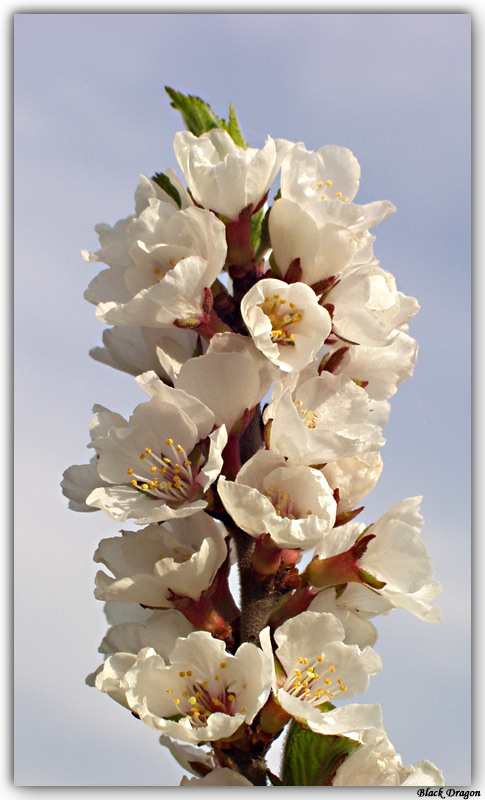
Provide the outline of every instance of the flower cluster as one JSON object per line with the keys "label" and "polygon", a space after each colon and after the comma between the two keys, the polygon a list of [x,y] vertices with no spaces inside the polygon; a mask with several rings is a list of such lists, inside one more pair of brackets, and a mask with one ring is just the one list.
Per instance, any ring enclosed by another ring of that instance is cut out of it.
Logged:
{"label": "flower cluster", "polygon": [[[397,386],[412,375],[418,347],[406,326],[419,309],[417,301],[397,290],[395,279],[375,258],[373,228],[396,210],[389,201],[356,203],[361,171],[356,157],[344,147],[326,146],[313,153],[302,144],[269,137],[261,150],[246,145],[232,108],[226,124],[202,100],[167,90],[189,129],[175,134],[174,151],[184,182],[171,169],[150,178],[141,175],[133,214],[113,225],[98,225],[99,249],[84,259],[106,265],[90,283],[85,295],[106,327],[102,346],[91,350],[92,357],[135,378],[145,397],[128,419],[97,404],[90,428],[91,461],[67,468],[61,485],[72,510],[102,511],[114,521],[139,526],[101,541],[93,559],[103,567],[96,576],[95,597],[104,602],[111,626],[99,649],[105,660],[87,680],[161,735],[161,742],[194,778],[183,778],[182,785],[266,785],[265,753],[288,724],[294,753],[279,784],[290,785],[299,736],[308,750],[324,748],[328,769],[313,785],[442,785],[442,773],[427,761],[405,768],[384,733],[380,706],[358,702],[382,664],[374,648],[378,633],[370,620],[399,606],[428,622],[439,621],[439,610],[430,604],[440,590],[421,539],[420,497],[404,499],[370,526],[355,521],[382,471],[383,430]],[[230,581],[235,563],[239,569],[240,598],[234,599]],[[269,194],[279,176],[277,195]]]}

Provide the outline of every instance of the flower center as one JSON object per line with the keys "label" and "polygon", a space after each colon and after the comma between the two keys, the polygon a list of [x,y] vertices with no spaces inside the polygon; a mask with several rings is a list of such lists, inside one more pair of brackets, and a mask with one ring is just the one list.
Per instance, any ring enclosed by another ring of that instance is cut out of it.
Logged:
{"label": "flower center", "polygon": [[271,341],[277,344],[295,346],[295,334],[292,330],[292,326],[296,326],[303,316],[303,311],[297,310],[295,304],[286,300],[281,298],[276,294],[271,298],[266,296],[263,303],[259,304],[259,308],[264,312],[271,322]]}
{"label": "flower center", "polygon": [[169,262],[169,266],[163,272],[160,267],[156,267],[152,270],[155,276],[156,282],[162,281],[168,271],[175,266],[176,263],[174,259],[170,259]]}
{"label": "flower center", "polygon": [[[337,191],[339,192],[335,192],[335,198],[340,199],[344,202],[349,202],[349,197],[343,197],[341,192]],[[315,193],[318,193],[324,186],[324,183],[322,181],[318,181],[314,187]],[[320,200],[327,200],[329,195],[325,194],[320,195]],[[331,180],[326,180],[325,187],[329,187],[333,185]],[[330,195],[331,198],[331,192]]]}
{"label": "flower center", "polygon": [[295,668],[293,672],[287,679],[283,687],[285,691],[299,699],[307,701],[313,706],[318,706],[324,702],[332,700],[338,692],[346,692],[347,688],[341,679],[335,677],[335,667],[331,665],[325,666],[325,655],[320,655],[310,666],[308,658],[298,657],[299,668]]}
{"label": "flower center", "polygon": [[315,412],[307,409],[303,409],[303,403],[300,399],[296,404],[298,412],[305,426],[310,429],[314,429],[317,423],[317,419],[319,415],[319,412]]}
{"label": "flower center", "polygon": [[[243,684],[239,691],[232,687],[232,682],[226,684],[223,679],[223,670],[227,668],[227,662],[220,662],[220,672],[214,674],[211,680],[194,679],[192,669],[179,671],[179,678],[186,678],[185,688],[180,697],[172,697],[176,713],[188,718],[193,727],[201,727],[207,725],[208,720],[212,714],[217,712],[233,716],[238,713],[244,713],[248,710],[241,704],[244,692],[247,688],[247,684]],[[170,688],[165,691],[170,695],[175,694]]]}
{"label": "flower center", "polygon": [[273,487],[268,489],[265,493],[273,505],[279,517],[286,517],[290,519],[294,519],[298,516],[295,504],[289,495],[286,489],[280,489],[276,487]]}
{"label": "flower center", "polygon": [[166,444],[172,449],[173,455],[172,459],[163,455],[159,456],[148,447],[140,454],[139,458],[143,465],[140,469],[128,468],[127,473],[131,478],[131,485],[148,496],[158,500],[163,500],[172,507],[188,502],[193,501],[200,488],[196,480],[198,472],[188,457],[183,447],[179,444],[175,445],[172,439],[167,439]]}

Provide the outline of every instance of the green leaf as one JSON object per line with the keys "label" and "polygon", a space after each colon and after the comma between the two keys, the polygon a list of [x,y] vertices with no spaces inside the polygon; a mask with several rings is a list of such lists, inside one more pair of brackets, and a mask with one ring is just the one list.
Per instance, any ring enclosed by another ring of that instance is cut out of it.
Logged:
{"label": "green leaf", "polygon": [[244,149],[248,146],[241,131],[234,108],[230,103],[228,122],[216,115],[208,104],[199,97],[190,95],[185,95],[169,87],[164,87],[171,100],[171,106],[181,113],[186,128],[197,137],[213,129],[218,128],[225,130],[231,137],[236,145]]}
{"label": "green leaf", "polygon": [[185,95],[168,87],[164,87],[172,102],[171,106],[180,112],[187,129],[196,136],[200,136],[210,130],[216,128],[224,127],[221,120],[216,116],[208,104],[198,97],[189,95]]}
{"label": "green leaf", "polygon": [[224,126],[236,145],[246,150],[248,146],[246,140],[245,140],[240,128],[232,102],[229,109],[229,119],[228,124],[224,123]]}
{"label": "green leaf", "polygon": [[172,183],[168,177],[168,176],[162,173],[155,173],[152,179],[160,188],[176,202],[180,209],[182,205],[180,195],[176,187]]}
{"label": "green leaf", "polygon": [[359,743],[342,736],[327,736],[316,733],[308,729],[303,729],[293,720],[290,725],[283,756],[282,777],[284,786],[330,786],[337,769],[347,756],[359,747]]}

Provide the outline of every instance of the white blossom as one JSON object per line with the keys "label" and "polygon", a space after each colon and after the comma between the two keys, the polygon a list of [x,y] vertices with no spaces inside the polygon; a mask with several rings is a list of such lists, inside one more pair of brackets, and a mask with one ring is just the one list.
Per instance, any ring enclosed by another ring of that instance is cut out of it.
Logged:
{"label": "white blossom", "polygon": [[329,335],[331,328],[330,318],[326,309],[319,305],[314,292],[305,283],[288,284],[282,281],[269,278],[257,282],[246,294],[241,302],[241,313],[256,346],[266,357],[284,371],[300,370],[310,363]]}
{"label": "white blossom", "polygon": [[353,265],[367,263],[373,256],[373,246],[374,238],[366,231],[354,230],[349,214],[344,212],[350,210],[339,203],[314,203],[303,208],[296,203],[282,197],[273,204],[269,217],[269,229],[273,254],[272,259],[284,277],[290,265],[297,258],[302,272],[300,280],[311,286],[333,276],[338,276]]}
{"label": "white blossom", "polygon": [[355,570],[364,572],[372,582],[382,582],[384,586],[373,585],[372,595],[377,591],[387,605],[376,613],[386,613],[394,607],[405,608],[420,618],[430,622],[441,621],[439,609],[429,605],[442,588],[434,577],[428,553],[420,537],[423,519],[419,511],[421,497],[413,497],[399,502],[371,526],[366,529],[363,524],[350,522],[326,534],[315,549],[315,556],[319,559],[327,559],[347,551],[353,546],[364,531],[371,537],[363,554],[359,558]]}
{"label": "white blossom", "polygon": [[[350,704],[331,710],[320,709],[321,704],[350,698],[367,690],[370,676],[379,672],[382,668],[381,660],[372,648],[344,644],[345,631],[343,625],[333,614],[306,611],[290,619],[274,631],[276,646],[275,655],[285,674],[279,677],[274,672],[272,690],[276,699],[285,711],[296,719],[306,723],[312,731],[326,735],[344,735],[359,739],[361,730],[380,724],[373,721],[381,717],[380,706]],[[268,627],[260,634],[264,652],[271,653],[271,646]]]}
{"label": "white blossom", "polygon": [[151,198],[147,207],[142,210],[139,216],[121,222],[111,229],[97,229],[100,234],[101,249],[93,254],[84,254],[87,260],[105,262],[110,266],[92,280],[85,294],[86,299],[97,306],[97,315],[102,321],[116,325],[141,325],[147,327],[170,327],[175,320],[201,315],[204,289],[210,287],[224,265],[227,248],[224,225],[208,211],[194,207],[179,209],[170,203]]}
{"label": "white blossom", "polygon": [[344,644],[357,645],[362,649],[367,646],[373,646],[377,640],[377,631],[374,625],[368,620],[366,615],[359,609],[347,607],[346,600],[342,600],[333,587],[323,590],[318,593],[310,604],[308,610],[316,612],[325,612],[333,614],[341,623],[345,631]]}
{"label": "white blossom", "polygon": [[167,661],[178,638],[187,636],[194,631],[194,627],[183,615],[179,610],[171,609],[147,610],[147,617],[145,621],[130,621],[120,622],[110,627],[101,642],[98,651],[106,656],[121,652],[136,654],[144,648],[150,646]]}
{"label": "white blossom", "polygon": [[109,629],[97,650],[107,656],[103,664],[93,673],[87,676],[86,683],[90,686],[95,687],[111,696],[115,701],[128,708],[125,689],[121,686],[125,674],[135,662],[139,651],[149,646],[169,663],[170,655],[179,637],[187,637],[194,629],[181,613],[173,609],[153,611],[145,622],[126,622],[115,625]]}
{"label": "white blossom", "polygon": [[114,577],[108,575],[102,571],[97,574],[95,595],[99,600],[114,601],[119,600],[136,602],[152,608],[168,608],[172,605],[171,598],[172,594],[197,600],[203,591],[211,585],[217,571],[227,557],[227,549],[224,539],[224,530],[203,511],[186,518],[174,519],[162,525],[152,524],[140,531],[122,531],[123,536],[101,540],[94,556],[95,562],[104,564]]}
{"label": "white blossom", "polygon": [[338,489],[337,514],[344,514],[355,508],[369,493],[375,486],[382,472],[383,464],[381,455],[377,452],[370,452],[355,456],[351,456],[327,463],[321,470],[329,485],[334,491]]}
{"label": "white blossom", "polygon": [[278,382],[275,386],[271,402],[265,412],[265,421],[271,420],[270,448],[293,463],[320,464],[376,450],[384,444],[380,427],[374,423],[366,392],[346,376],[334,375],[325,371],[318,375],[313,363],[307,370]]}
{"label": "white blossom", "polygon": [[198,137],[187,131],[177,132],[174,141],[175,154],[195,201],[204,207],[233,220],[237,219],[241,211],[251,206],[253,211],[263,199],[277,176],[282,159],[294,144],[285,140],[268,137],[262,149],[238,147],[227,132],[221,129],[213,129]]}
{"label": "white blossom", "polygon": [[[173,372],[192,356],[197,347],[197,335],[193,330],[174,327],[164,330],[139,326],[120,326],[103,330],[103,347],[92,348],[89,353],[92,358],[108,366],[135,376],[150,371],[155,371],[165,382],[173,382]],[[164,352],[166,368],[162,367],[158,352]]]}
{"label": "white blossom", "polygon": [[342,147],[325,146],[316,152],[308,151],[302,143],[298,143],[286,156],[281,166],[281,195],[305,208],[318,203],[335,207],[348,216],[356,230],[366,230],[376,225],[396,211],[395,206],[388,201],[377,201],[361,206],[352,203],[358,190],[360,181],[360,167],[357,160],[350,150]]}
{"label": "white blossom", "polygon": [[[214,412],[216,425],[225,425],[229,433],[242,417],[245,411],[254,409],[259,403],[270,388],[274,369],[254,345],[248,337],[232,333],[214,335],[211,340],[207,352],[203,355],[187,360],[181,367],[174,379],[174,386],[196,396],[201,400]],[[159,351],[160,362],[165,363],[164,355]]]}
{"label": "white blossom", "polygon": [[409,766],[403,766],[401,758],[396,752],[383,730],[377,729],[370,729],[363,732],[363,743],[352,753],[345,760],[338,768],[332,782],[332,786],[444,786],[444,779],[442,773],[435,765],[427,761],[421,761]]}
{"label": "white blossom", "polygon": [[419,305],[415,299],[397,290],[394,276],[384,270],[375,261],[363,266],[353,268],[342,275],[341,279],[331,290],[327,299],[334,307],[332,318],[332,330],[340,339],[361,345],[384,346],[390,343],[398,333],[398,329],[412,318],[419,310]]}
{"label": "white blossom", "polygon": [[308,151],[302,143],[297,143],[282,162],[280,183],[282,196],[303,205],[321,198],[323,193],[327,192],[330,199],[340,199],[346,202],[353,200],[359,188],[361,172],[359,162],[352,152],[347,148],[335,146],[325,146],[314,152]]}
{"label": "white blossom", "polygon": [[141,651],[133,665],[126,673],[122,682],[130,708],[149,726],[167,735],[185,742],[194,743],[229,738],[245,723],[251,723],[266,698],[271,682],[271,659],[257,647],[249,643],[242,644],[233,656],[227,652],[223,643],[204,631],[196,631],[187,637],[178,640],[170,657],[170,666],[151,648]]}
{"label": "white blossom", "polygon": [[336,513],[336,503],[331,490],[321,472],[306,466],[290,466],[283,457],[266,450],[260,450],[245,463],[233,482],[221,476],[218,482],[218,492],[226,509],[240,528],[255,538],[265,533],[269,533],[274,543],[283,548],[308,549],[328,531],[333,527]]}
{"label": "white blossom", "polygon": [[[98,457],[97,470],[103,485],[93,490],[86,499],[86,504],[101,509],[118,522],[131,518],[142,524],[191,515],[207,507],[205,493],[222,468],[222,451],[228,439],[224,426],[213,431],[214,415],[202,402],[182,391],[167,386],[154,376],[155,380],[144,386],[152,396],[150,400],[137,406],[128,422],[121,417],[104,410],[103,425],[99,421],[99,413],[92,424],[93,440],[89,446],[94,448]],[[195,449],[205,439],[207,444]]]}
{"label": "white blossom", "polygon": [[[362,385],[371,398],[378,401],[386,400],[395,394],[400,383],[407,380],[412,376],[418,352],[418,343],[403,330],[397,330],[391,341],[384,346],[368,346],[361,344],[357,346],[349,346],[343,356],[338,372],[345,374]],[[334,347],[333,351],[342,347],[342,341]]]}

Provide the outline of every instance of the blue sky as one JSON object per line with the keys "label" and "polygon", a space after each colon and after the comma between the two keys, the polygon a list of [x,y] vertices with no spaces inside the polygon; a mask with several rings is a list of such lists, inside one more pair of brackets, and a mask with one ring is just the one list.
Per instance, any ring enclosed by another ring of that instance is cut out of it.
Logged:
{"label": "blue sky", "polygon": [[[414,378],[399,388],[385,433],[384,472],[361,517],[369,524],[404,497],[423,494],[424,540],[444,589],[440,600],[444,622],[431,627],[400,611],[380,620],[377,648],[385,667],[363,700],[382,703],[387,733],[407,764],[426,757],[443,769],[449,786],[470,782],[470,511],[470,17],[466,14],[218,14],[119,14],[15,14],[14,56],[15,176],[15,289],[16,593],[16,780],[18,785],[111,786],[178,785],[182,772],[158,744],[156,735],[107,698],[84,686],[84,677],[101,662],[96,649],[106,629],[101,606],[92,596],[95,569],[91,559],[99,539],[116,534],[117,526],[102,514],[79,515],[69,511],[58,487],[63,470],[72,463],[85,463],[92,404],[100,403],[127,415],[144,397],[132,379],[90,360],[87,350],[100,343],[103,327],[81,295],[96,270],[81,259],[80,249],[97,250],[96,223],[113,222],[131,213],[138,176],[176,166],[171,143],[182,122],[165,97],[164,84],[204,97],[222,117],[232,101],[250,145],[261,146],[267,134],[305,143],[309,150],[334,143],[352,148],[363,169],[359,201],[390,199],[398,212],[376,229],[376,256],[396,276],[399,289],[418,298],[422,309],[410,327],[421,348]],[[25,495],[25,474],[36,474]]]}

